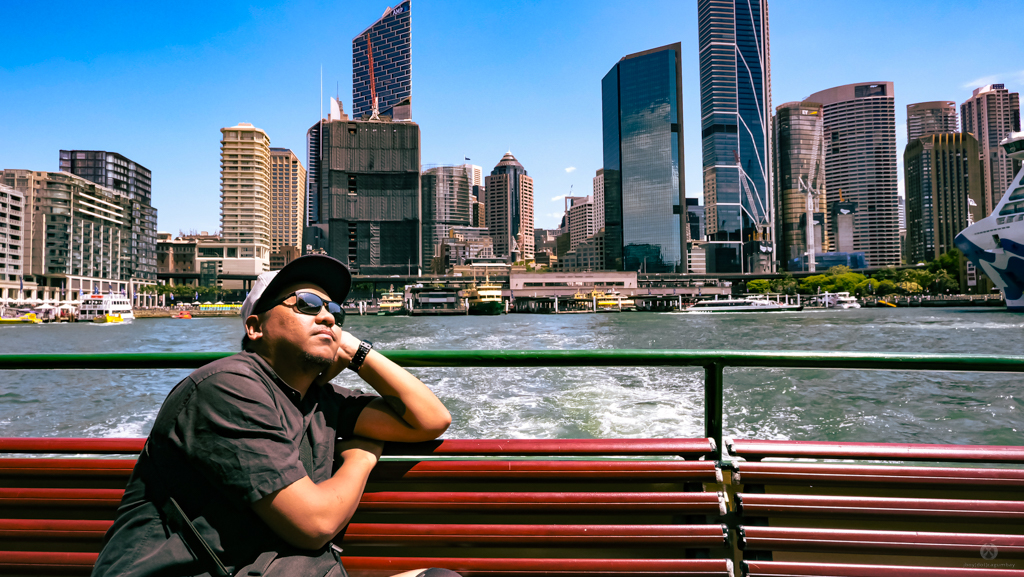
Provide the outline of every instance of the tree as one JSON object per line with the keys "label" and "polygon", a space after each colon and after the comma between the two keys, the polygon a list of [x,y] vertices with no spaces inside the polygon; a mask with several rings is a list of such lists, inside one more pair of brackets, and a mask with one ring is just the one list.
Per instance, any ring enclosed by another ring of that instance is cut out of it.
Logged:
{"label": "tree", "polygon": [[887,267],[873,273],[873,278],[879,282],[887,280],[893,281],[897,281],[899,276],[899,271],[893,267]]}
{"label": "tree", "polygon": [[838,265],[829,268],[827,272],[829,276],[839,276],[845,274],[850,273],[851,269],[847,266],[843,265]]}
{"label": "tree", "polygon": [[755,293],[767,293],[772,289],[771,284],[768,280],[762,279],[755,279],[747,282],[747,288],[748,292]]}
{"label": "tree", "polygon": [[822,292],[829,291],[833,281],[827,276],[823,274],[806,277],[799,282],[799,291],[803,294],[817,294],[819,287]]}
{"label": "tree", "polygon": [[877,287],[874,290],[875,294],[882,296],[893,294],[899,292],[898,288],[894,282],[890,280],[884,280],[879,282]]}
{"label": "tree", "polygon": [[773,292],[787,294],[795,294],[798,288],[798,284],[791,274],[787,272],[783,272],[780,279],[773,279],[770,283],[770,290]]}
{"label": "tree", "polygon": [[904,281],[896,284],[897,288],[899,289],[902,294],[918,294],[922,292],[922,287],[918,284],[914,282]]}

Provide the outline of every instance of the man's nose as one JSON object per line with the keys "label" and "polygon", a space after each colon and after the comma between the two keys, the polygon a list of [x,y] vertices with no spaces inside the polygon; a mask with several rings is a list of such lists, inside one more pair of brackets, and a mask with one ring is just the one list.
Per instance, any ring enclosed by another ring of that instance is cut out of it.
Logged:
{"label": "man's nose", "polygon": [[315,318],[316,322],[319,324],[327,324],[328,326],[332,326],[335,324],[335,320],[334,315],[328,312],[326,304],[321,306]]}

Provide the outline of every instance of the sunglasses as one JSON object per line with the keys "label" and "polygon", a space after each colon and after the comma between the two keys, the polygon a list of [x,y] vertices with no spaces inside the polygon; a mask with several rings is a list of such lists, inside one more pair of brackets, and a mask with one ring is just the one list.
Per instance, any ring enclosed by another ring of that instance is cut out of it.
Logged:
{"label": "sunglasses", "polygon": [[309,315],[314,316],[318,315],[322,308],[326,306],[328,312],[334,317],[335,323],[339,327],[343,326],[346,314],[344,310],[339,303],[333,301],[325,300],[314,293],[301,291],[296,291],[273,301],[264,306],[259,307],[264,311],[268,310],[284,303],[284,301],[293,296],[296,297],[295,307],[298,312]]}

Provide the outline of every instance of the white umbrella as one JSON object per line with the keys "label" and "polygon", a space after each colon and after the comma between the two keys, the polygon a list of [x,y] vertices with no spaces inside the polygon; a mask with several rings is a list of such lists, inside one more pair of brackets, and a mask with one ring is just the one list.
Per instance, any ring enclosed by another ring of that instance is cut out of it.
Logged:
{"label": "white umbrella", "polygon": [[209,305],[214,304],[209,301],[204,302],[206,303],[202,303],[205,305]]}
{"label": "white umbrella", "polygon": [[224,303],[220,301],[219,301],[214,304],[218,305],[223,305]]}
{"label": "white umbrella", "polygon": [[57,308],[52,305],[48,303],[45,303],[39,307],[38,308],[42,310],[45,309],[52,309]]}
{"label": "white umbrella", "polygon": [[72,310],[76,308],[73,304],[69,303],[68,303],[58,307],[62,309],[67,309]]}

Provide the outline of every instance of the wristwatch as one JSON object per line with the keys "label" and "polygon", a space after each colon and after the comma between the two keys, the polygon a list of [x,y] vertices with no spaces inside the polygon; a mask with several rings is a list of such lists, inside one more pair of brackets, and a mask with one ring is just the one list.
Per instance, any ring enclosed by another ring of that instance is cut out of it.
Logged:
{"label": "wristwatch", "polygon": [[357,373],[363,364],[367,355],[373,347],[373,342],[362,340],[356,352],[353,356],[347,368]]}

